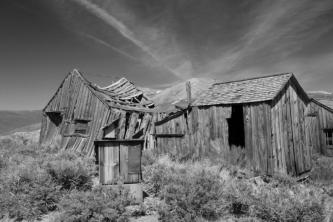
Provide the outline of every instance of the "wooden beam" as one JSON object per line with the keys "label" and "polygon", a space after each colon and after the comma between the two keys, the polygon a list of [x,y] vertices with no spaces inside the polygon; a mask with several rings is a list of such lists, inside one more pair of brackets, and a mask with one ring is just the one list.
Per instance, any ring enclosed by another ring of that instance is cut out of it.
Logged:
{"label": "wooden beam", "polygon": [[187,98],[188,104],[191,105],[191,83],[189,80],[187,83],[186,81],[186,86]]}

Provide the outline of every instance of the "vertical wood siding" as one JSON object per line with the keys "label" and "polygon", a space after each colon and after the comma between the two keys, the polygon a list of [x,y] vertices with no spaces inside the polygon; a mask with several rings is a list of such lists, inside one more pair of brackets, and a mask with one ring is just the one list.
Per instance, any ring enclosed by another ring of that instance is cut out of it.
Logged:
{"label": "vertical wood siding", "polygon": [[307,110],[306,124],[307,132],[307,139],[309,146],[311,146],[313,150],[313,152],[317,152],[325,155],[332,156],[333,156],[333,149],[327,148],[326,145],[326,139],[324,131],[324,129],[331,128],[333,128],[333,112],[332,112],[328,109],[315,103],[316,102],[312,102],[308,105]]}
{"label": "vertical wood siding", "polygon": [[271,120],[272,130],[273,160],[272,166],[274,166],[274,172],[287,173],[293,175],[299,175],[310,170],[312,166],[311,163],[311,151],[306,141],[307,141],[306,135],[305,110],[307,105],[303,98],[300,97],[296,89],[296,87],[290,84],[282,91],[280,96],[275,100],[271,110],[272,122]]}
{"label": "vertical wood siding", "polygon": [[[205,156],[215,156],[221,154],[226,150],[229,149],[228,136],[228,127],[227,118],[229,118],[231,114],[231,106],[211,106],[209,107],[194,107],[190,110],[186,111],[164,123],[155,126],[156,140],[156,148],[159,153],[168,153],[172,155],[178,156],[178,158],[197,158]],[[176,134],[180,135],[183,134],[183,136],[173,137],[164,136],[164,134]],[[161,115],[157,117],[160,122],[165,117]]]}
{"label": "vertical wood siding", "polygon": [[98,152],[100,183],[103,184],[116,184],[120,180],[126,183],[137,183],[141,181],[141,159],[142,141],[119,141],[115,140],[113,141],[98,141],[97,145],[99,150]]}
{"label": "vertical wood siding", "polygon": [[272,174],[273,170],[273,166],[271,160],[273,156],[271,132],[271,120],[270,105],[266,103],[259,103],[257,104],[248,104],[243,106],[245,135],[245,145],[248,157],[248,158],[252,163],[254,170],[263,174]]}
{"label": "vertical wood siding", "polygon": [[[253,169],[262,174],[271,174],[278,173],[294,175],[299,175],[311,169],[311,153],[310,148],[307,144],[305,117],[305,111],[307,104],[306,99],[301,97],[301,93],[297,91],[297,87],[289,83],[281,92],[274,102],[267,102],[243,104],[244,129],[245,135],[245,144],[246,154],[248,158],[252,163]],[[194,107],[173,116],[158,115],[155,127],[156,148],[159,153],[167,153],[174,155],[178,158],[197,158],[205,156],[212,157],[218,157],[218,154],[223,154],[223,150],[230,149],[228,138],[229,132],[227,119],[231,117],[231,106],[206,106],[204,107]]]}
{"label": "vertical wood siding", "polygon": [[[110,107],[101,101],[92,91],[84,80],[78,74],[71,74],[66,77],[54,96],[44,110],[44,115],[42,120],[42,124],[40,136],[40,141],[41,145],[47,146],[52,144],[60,147],[63,149],[69,149],[87,154],[91,156],[93,155],[94,140],[101,140],[103,136],[103,132],[102,128],[116,119],[120,118],[120,125],[118,130],[117,128],[117,138],[120,139],[131,138],[140,130],[146,133],[153,114],[147,113],[145,115],[135,111],[127,111],[117,108]],[[71,135],[75,119],[89,120],[88,125],[88,131],[86,135]],[[58,126],[52,123],[45,113],[54,111],[61,111],[63,116],[63,122]]]}

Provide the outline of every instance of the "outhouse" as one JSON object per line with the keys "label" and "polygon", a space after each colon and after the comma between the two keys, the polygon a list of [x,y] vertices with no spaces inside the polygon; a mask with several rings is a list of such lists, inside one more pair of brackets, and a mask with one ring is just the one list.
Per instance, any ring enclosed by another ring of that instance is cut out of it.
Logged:
{"label": "outhouse", "polygon": [[141,166],[141,159],[143,144],[144,140],[136,139],[132,139],[128,140],[124,139],[125,140],[103,140],[95,141],[95,150],[98,164],[99,168],[99,180],[100,184],[105,185],[112,185],[116,184],[120,181],[125,184],[131,184],[140,183],[142,179]]}

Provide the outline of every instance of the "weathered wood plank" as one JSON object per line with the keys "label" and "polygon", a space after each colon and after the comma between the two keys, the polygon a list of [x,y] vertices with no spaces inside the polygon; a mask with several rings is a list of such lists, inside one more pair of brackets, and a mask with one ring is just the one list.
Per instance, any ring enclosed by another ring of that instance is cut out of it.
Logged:
{"label": "weathered wood plank", "polygon": [[123,144],[120,144],[120,154],[119,158],[120,166],[120,176],[123,181],[128,181],[128,146]]}
{"label": "weathered wood plank", "polygon": [[136,126],[138,120],[139,114],[135,112],[133,112],[130,116],[130,118],[127,131],[126,132],[125,139],[127,139],[131,138],[134,134],[135,130],[135,126]]}

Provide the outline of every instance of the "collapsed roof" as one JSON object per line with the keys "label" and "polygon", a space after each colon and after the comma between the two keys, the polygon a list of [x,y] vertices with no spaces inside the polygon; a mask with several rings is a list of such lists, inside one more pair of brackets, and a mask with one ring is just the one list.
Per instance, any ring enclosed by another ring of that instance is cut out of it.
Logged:
{"label": "collapsed roof", "polygon": [[[145,96],[143,91],[136,87],[133,83],[129,81],[125,78],[122,78],[119,80],[106,87],[101,87],[96,84],[94,84],[89,81],[76,69],[69,73],[69,76],[77,76],[88,88],[95,96],[105,104],[110,107],[114,107],[126,110],[141,111],[145,111],[150,112],[154,111],[154,104],[149,98]],[[62,87],[62,83],[58,90]]]}
{"label": "collapsed roof", "polygon": [[145,96],[143,92],[139,89],[131,82],[124,77],[106,87],[101,87],[88,81],[89,80],[85,79],[79,71],[75,69],[72,71],[78,73],[81,78],[85,81],[87,85],[93,92],[93,93],[110,106],[119,105],[127,107],[140,108],[147,108],[151,109],[154,108],[154,104],[149,98]]}

